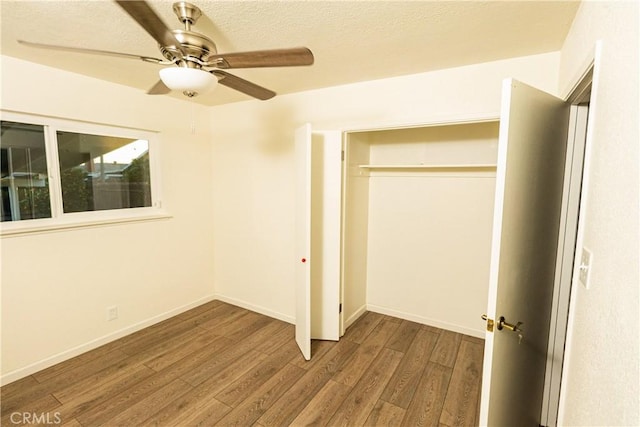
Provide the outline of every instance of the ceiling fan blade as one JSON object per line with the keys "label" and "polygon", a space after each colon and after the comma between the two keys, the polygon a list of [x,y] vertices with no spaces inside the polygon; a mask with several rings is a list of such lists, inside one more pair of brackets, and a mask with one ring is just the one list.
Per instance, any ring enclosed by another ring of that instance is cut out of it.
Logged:
{"label": "ceiling fan blade", "polygon": [[171,89],[166,86],[162,81],[163,80],[158,80],[158,81],[152,88],[147,91],[147,94],[152,95],[161,95],[166,94],[171,92]]}
{"label": "ceiling fan blade", "polygon": [[175,37],[171,31],[162,20],[149,5],[148,2],[136,0],[115,0],[118,4],[162,46],[174,46],[186,57],[186,52],[179,41]]}
{"label": "ceiling fan blade", "polygon": [[277,93],[236,76],[220,70],[209,71],[218,78],[220,84],[239,91],[255,98],[262,100],[266,100],[274,97]]}
{"label": "ceiling fan blade", "polygon": [[22,40],[16,40],[21,44],[31,47],[72,52],[88,54],[92,54],[119,57],[135,59],[139,59],[146,62],[159,63],[163,62],[163,60],[155,58],[140,55],[117,52],[93,49],[81,48],[73,47],[30,42]]}
{"label": "ceiling fan blade", "polygon": [[218,59],[219,63],[215,64],[216,67],[225,69],[232,68],[249,68],[268,67],[299,66],[310,65],[314,63],[314,57],[311,51],[305,47],[298,47],[296,48],[267,50],[229,53],[213,55],[209,57],[209,61],[212,63]]}

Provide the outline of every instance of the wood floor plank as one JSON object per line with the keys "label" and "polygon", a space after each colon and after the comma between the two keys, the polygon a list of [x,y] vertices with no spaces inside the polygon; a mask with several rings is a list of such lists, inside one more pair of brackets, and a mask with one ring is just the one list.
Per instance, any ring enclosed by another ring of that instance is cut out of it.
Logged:
{"label": "wood floor plank", "polygon": [[99,424],[115,416],[125,408],[136,403],[155,389],[162,387],[176,379],[188,374],[192,372],[225,350],[230,340],[224,337],[209,346],[197,351],[186,358],[184,358],[164,369],[138,382],[122,392],[114,396],[99,406],[95,407],[76,417],[82,424],[94,425]]}
{"label": "wood floor plank", "polygon": [[291,361],[298,350],[296,345],[290,341],[289,344],[282,347],[280,350],[265,358],[264,362],[254,367],[232,382],[219,393],[215,396],[217,400],[231,407],[237,406],[240,402],[244,400],[258,387],[267,381],[288,363]]}
{"label": "wood floor plank", "polygon": [[242,426],[251,425],[256,421],[289,389],[307,372],[299,367],[290,364],[286,364],[283,368],[237,406],[220,420],[219,425],[231,425]]}
{"label": "wood floor plank", "polygon": [[173,332],[177,329],[183,329],[185,322],[177,321],[173,318],[169,318],[126,336],[116,341],[115,343],[119,344],[118,348],[122,348],[133,343],[146,340],[150,338],[154,341],[157,341],[159,337],[162,337]]}
{"label": "wood floor plank", "polygon": [[129,383],[126,379],[131,376],[137,377],[137,370],[142,375],[150,376],[154,373],[151,369],[137,363],[133,363],[129,360],[126,360],[121,363],[108,366],[103,370],[78,382],[70,384],[66,386],[53,391],[52,393],[61,403],[66,403],[72,400],[77,400],[80,396],[83,400],[91,397],[94,394],[102,393],[114,386],[124,382]]}
{"label": "wood floor plank", "polygon": [[380,398],[399,407],[407,409],[412,399],[417,388],[425,368],[438,339],[439,335],[428,331],[420,329],[417,333],[414,339]]}
{"label": "wood floor plank", "polygon": [[363,425],[374,407],[387,384],[392,374],[402,359],[403,354],[394,350],[384,348],[379,354],[359,381],[330,420],[329,424],[333,426],[358,426]]}
{"label": "wood floor plank", "polygon": [[114,350],[100,357],[74,367],[73,369],[65,370],[46,380],[52,390],[58,389],[65,385],[72,384],[97,373],[109,366],[121,363],[127,359],[130,356],[120,350]]}
{"label": "wood floor plank", "polygon": [[192,369],[181,376],[182,379],[193,386],[197,386],[205,381],[213,375],[228,367],[239,360],[254,360],[259,361],[264,359],[267,355],[253,351],[248,351],[238,346],[230,346],[230,347],[214,355],[207,360],[203,361]]}
{"label": "wood floor plank", "polygon": [[197,386],[206,388],[212,391],[215,395],[225,389],[229,383],[242,376],[252,369],[262,364],[267,356],[263,354],[254,352],[249,352],[234,360],[219,366],[219,369],[214,371],[209,375]]}
{"label": "wood floor plank", "polygon": [[346,330],[343,339],[347,339],[359,344],[363,342],[366,338],[375,328],[378,324],[383,319],[384,315],[373,312],[366,312],[353,324]]}
{"label": "wood floor plank", "polygon": [[[50,420],[55,420],[55,413],[61,405],[53,396],[47,394],[34,400],[30,401],[24,403],[24,406],[17,407],[7,411],[3,411],[0,420],[0,425],[4,426],[15,425],[17,424],[12,421],[12,414],[18,413],[18,417],[14,416],[14,419],[21,419],[20,416],[26,413],[39,415],[43,413],[45,418],[48,414]],[[21,421],[18,425],[25,425]]]}
{"label": "wood floor plank", "polygon": [[241,313],[244,309],[233,305],[221,302],[220,304],[207,310],[204,310],[193,316],[187,318],[183,321],[185,322],[193,327],[197,327],[214,319],[222,321],[234,313]]}
{"label": "wood floor plank", "polygon": [[87,383],[74,385],[73,388],[69,388],[59,392],[64,397],[63,404],[59,409],[61,414],[61,418],[65,420],[73,418],[92,410],[108,401],[113,397],[119,395],[139,382],[156,373],[154,371],[142,365],[133,365],[119,371],[113,375],[94,382],[87,381]]}
{"label": "wood floor plank", "polygon": [[226,358],[226,353],[232,345],[232,341],[225,337],[222,337],[213,341],[206,346],[195,351],[188,356],[183,358],[164,368],[161,372],[170,371],[174,372],[178,376],[189,375],[221,356]]}
{"label": "wood floor plank", "polygon": [[[234,322],[226,326],[223,335],[230,337],[237,333],[239,331],[250,328],[253,324],[257,322],[264,326],[265,321],[267,321],[264,316],[258,313],[249,310],[245,310],[245,314],[239,318]],[[245,337],[249,334],[256,331],[253,329],[247,334],[242,337]]]}
{"label": "wood floor plank", "polygon": [[211,312],[217,307],[224,305],[223,301],[217,300],[213,300],[179,314],[172,318],[176,321],[185,321],[193,319],[198,316],[206,314]]}
{"label": "wood floor plank", "polygon": [[25,402],[33,401],[67,386],[81,381],[103,370],[108,366],[119,363],[125,360],[129,356],[119,350],[113,350],[102,357],[86,363],[80,363],[74,358],[69,362],[73,365],[73,369],[56,369],[57,375],[40,384],[27,388],[20,394],[15,394],[2,399],[2,411],[13,411],[18,407],[23,406]]}
{"label": "wood floor plank", "polygon": [[439,337],[430,359],[431,362],[438,363],[446,367],[452,368],[455,362],[462,335],[451,331],[442,331]]}
{"label": "wood floor plank", "polygon": [[54,403],[49,395],[50,387],[46,384],[39,383],[32,375],[8,384],[0,388],[0,425],[10,425],[10,415],[14,412],[22,410],[29,411],[33,408],[36,408],[48,402]]}
{"label": "wood floor plank", "polygon": [[325,385],[311,400],[292,422],[291,425],[298,426],[296,425],[305,426],[309,425],[318,426],[326,426],[331,418],[348,394],[352,391],[352,387],[339,383],[333,380],[329,380]]}
{"label": "wood floor plank", "polygon": [[188,331],[193,328],[188,323],[184,322],[178,322],[174,323],[166,323],[153,334],[143,335],[136,339],[129,340],[127,343],[118,348],[129,355],[135,355],[155,345],[161,344],[175,336]]}
{"label": "wood floor plank", "polygon": [[243,341],[248,345],[252,346],[255,350],[262,353],[271,354],[291,340],[294,335],[294,326],[280,321],[276,321],[269,325],[268,325],[252,334]]}
{"label": "wood floor plank", "polygon": [[[223,366],[202,382],[184,395],[175,402],[164,408],[160,412],[143,423],[154,425],[196,425],[200,423],[204,425],[210,425],[218,420],[232,409],[214,397],[223,390],[234,378],[241,377],[248,371],[261,363],[261,359],[264,355],[258,358],[254,357],[255,352],[252,354],[247,354]],[[219,415],[210,411],[206,402],[210,400],[223,412]],[[192,411],[197,414],[185,414]]]}
{"label": "wood floor plank", "polygon": [[341,367],[333,378],[336,381],[352,387],[358,382],[364,373],[368,370],[371,363],[377,356],[397,329],[400,324],[383,319],[377,325],[362,344],[357,349],[347,363]]}
{"label": "wood floor plank", "polygon": [[141,423],[139,427],[157,426],[155,427],[178,426],[193,426],[197,425],[208,426],[214,425],[228,413],[232,408],[216,400],[213,396],[215,392],[210,392],[200,387],[196,387],[190,391],[178,397],[172,402]]}
{"label": "wood floor plank", "polygon": [[406,352],[418,332],[421,328],[420,324],[406,320],[403,320],[401,323],[392,340],[387,343],[387,347],[394,350],[402,352]]}
{"label": "wood floor plank", "polygon": [[239,341],[267,326],[267,325],[271,323],[271,320],[262,315],[258,315],[255,319],[244,324],[239,322],[234,332],[229,332],[226,336],[234,341]]}
{"label": "wood floor plank", "polygon": [[109,399],[102,401],[88,410],[75,417],[81,424],[91,426],[97,426],[102,425],[130,407],[135,405],[158,390],[164,387],[177,379],[176,371],[163,371],[147,377]]}
{"label": "wood floor plank", "polygon": [[408,408],[402,423],[403,426],[438,426],[441,412],[451,375],[452,369],[437,363],[429,362],[426,367],[413,399]]}
{"label": "wood floor plank", "polygon": [[475,423],[477,414],[477,402],[479,401],[482,377],[482,368],[483,344],[462,339],[460,346],[454,370],[451,378],[440,419],[440,423],[450,427],[473,425]]}
{"label": "wood floor plank", "polygon": [[354,342],[347,340],[341,340],[334,345],[321,359],[317,365],[307,371],[305,375],[296,383],[270,408],[260,418],[258,422],[266,427],[289,425],[291,422],[299,413],[324,386],[340,367],[352,354],[358,346]]}
{"label": "wood floor plank", "polygon": [[0,401],[2,400],[18,394],[22,394],[26,393],[34,387],[40,384],[32,375],[28,376],[5,385],[0,388]]}
{"label": "wood floor plank", "polygon": [[62,420],[62,424],[60,424],[60,427],[84,427],[74,418],[72,419],[66,420]]}
{"label": "wood floor plank", "polygon": [[461,338],[462,340],[469,341],[473,343],[479,344],[483,346],[484,346],[484,339],[468,335],[462,335]]}
{"label": "wood floor plank", "polygon": [[403,320],[396,317],[391,316],[387,315],[384,315],[383,318],[383,320],[386,320],[395,323],[402,323]]}
{"label": "wood floor plank", "polygon": [[[105,363],[110,364],[114,359],[119,360],[128,357],[120,349],[105,345],[76,357],[57,364],[53,366],[33,374],[33,377],[40,383],[48,381],[61,375],[68,375],[72,371],[77,371],[82,370],[86,372],[88,371],[94,373],[104,368]],[[64,377],[66,381],[70,377]],[[77,373],[72,375],[77,377]]]}
{"label": "wood floor plank", "polygon": [[433,326],[427,325],[426,324],[421,326],[422,328],[423,329],[434,333],[439,334],[444,330]]}
{"label": "wood floor plank", "polygon": [[140,425],[140,423],[148,418],[150,413],[154,413],[168,404],[173,400],[178,398],[193,388],[178,378],[165,386],[160,388],[135,404],[127,408],[105,423],[109,426],[122,426],[127,427]]}
{"label": "wood floor plank", "polygon": [[367,426],[378,426],[395,427],[400,426],[407,410],[394,405],[382,400],[378,400],[364,424]]}
{"label": "wood floor plank", "polygon": [[[198,349],[195,345],[191,348],[194,339],[200,336],[211,332],[201,328],[195,328],[183,331],[169,337],[164,340],[151,343],[145,348],[130,355],[126,360],[126,364],[145,364],[153,360],[158,359],[162,360],[165,356],[171,359],[175,360],[175,356],[174,352],[184,350],[184,346],[189,346],[192,353],[197,351]],[[217,345],[223,345],[231,342],[228,339],[217,336],[207,343],[210,344],[218,341]]]}
{"label": "wood floor plank", "polygon": [[37,383],[28,388],[21,388],[19,392],[15,392],[9,396],[5,397],[4,396],[0,402],[0,407],[3,415],[4,413],[16,411],[32,402],[47,396],[50,392],[50,387],[48,383]]}
{"label": "wood floor plank", "polygon": [[184,334],[160,347],[154,347],[144,352],[148,356],[141,360],[147,367],[159,371],[202,348],[212,345],[216,341],[222,341],[224,338],[213,334],[208,330],[199,328],[195,328],[188,334]]}
{"label": "wood floor plank", "polygon": [[[196,416],[190,417],[188,422],[186,422],[183,424],[176,424],[176,427],[191,426],[206,427],[210,426],[214,426],[222,425],[218,422],[232,409],[221,403],[217,402],[215,406],[211,407],[207,407],[206,410],[196,414]],[[218,403],[223,407],[220,409],[216,409],[219,408]],[[159,426],[162,427],[167,427],[165,426]]]}
{"label": "wood floor plank", "polygon": [[214,331],[216,334],[225,336],[235,331],[239,323],[244,324],[255,319],[258,315],[257,313],[253,313],[248,310],[240,309],[224,317],[215,317],[199,325],[200,327]]}

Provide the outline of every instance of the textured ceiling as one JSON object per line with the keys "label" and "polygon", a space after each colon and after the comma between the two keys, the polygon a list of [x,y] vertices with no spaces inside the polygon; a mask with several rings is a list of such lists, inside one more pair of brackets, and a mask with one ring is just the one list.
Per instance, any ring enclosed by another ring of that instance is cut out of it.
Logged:
{"label": "textured ceiling", "polygon": [[[314,51],[315,65],[302,67],[236,70],[230,72],[282,94],[355,82],[409,74],[506,58],[554,51],[560,49],[579,5],[576,1],[240,1],[191,0],[203,11],[203,16],[192,29],[213,38],[220,53],[305,46]],[[157,81],[159,66],[137,60],[64,52],[55,52],[18,45],[17,39],[35,42],[123,52],[161,58],[156,42],[115,3],[107,0],[87,1],[0,1],[1,53],[7,55],[146,90]],[[211,105],[253,99],[225,87],[219,87],[211,93],[195,98],[196,102]],[[171,1],[150,1],[152,7],[171,29],[183,28],[172,11]]]}

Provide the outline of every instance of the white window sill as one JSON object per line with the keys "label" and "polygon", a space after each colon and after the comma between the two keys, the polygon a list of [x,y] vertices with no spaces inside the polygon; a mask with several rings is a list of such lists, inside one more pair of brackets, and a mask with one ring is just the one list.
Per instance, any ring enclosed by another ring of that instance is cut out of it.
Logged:
{"label": "white window sill", "polygon": [[165,212],[159,212],[157,213],[148,213],[109,218],[90,219],[58,220],[47,219],[39,220],[31,220],[12,222],[7,222],[0,225],[0,236],[4,238],[47,233],[71,230],[92,228],[130,223],[147,222],[171,219],[173,216]]}

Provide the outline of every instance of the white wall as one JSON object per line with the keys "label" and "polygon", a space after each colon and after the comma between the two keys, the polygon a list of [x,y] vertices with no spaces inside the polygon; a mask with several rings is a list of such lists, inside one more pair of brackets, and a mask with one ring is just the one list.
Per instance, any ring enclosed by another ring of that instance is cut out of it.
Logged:
{"label": "white wall", "polygon": [[[195,104],[165,97],[151,97],[137,90],[2,56],[2,109],[126,127],[160,131],[163,206],[172,218],[154,222],[134,223],[52,233],[2,238],[2,373],[4,383],[13,380],[71,356],[196,303],[205,301],[213,296],[212,239],[213,225],[210,218],[212,203],[210,130],[207,110]],[[119,320],[106,322],[106,306],[119,305]],[[197,130],[191,133],[192,122]]]}
{"label": "white wall", "polygon": [[[451,171],[371,170],[369,179],[368,240],[367,303],[371,310],[466,334],[484,338],[486,327],[479,317],[487,309],[495,185],[495,167],[491,172],[465,169]],[[496,164],[499,122],[444,126],[372,132],[370,164]]]}
{"label": "white wall", "polygon": [[445,118],[499,114],[501,79],[512,76],[553,93],[557,87],[558,53],[549,53],[408,76],[366,82],[282,96],[265,103],[251,101],[215,107],[211,110],[211,124],[214,137],[213,153],[214,211],[214,276],[217,296],[288,321],[294,320],[294,264],[297,259],[294,249],[295,175],[293,133],[295,128],[310,121],[315,129],[333,129],[351,127],[373,127],[404,123],[424,123]]}
{"label": "white wall", "polygon": [[637,2],[587,2],[582,3],[561,51],[560,87],[563,91],[575,76],[594,47],[596,40],[602,40],[602,64],[597,93],[592,96],[592,115],[590,119],[593,133],[584,209],[582,213],[584,245],[594,253],[590,290],[575,284],[573,296],[560,418],[561,425],[640,425],[639,372],[640,357],[639,344],[639,226],[639,88],[639,7]]}

